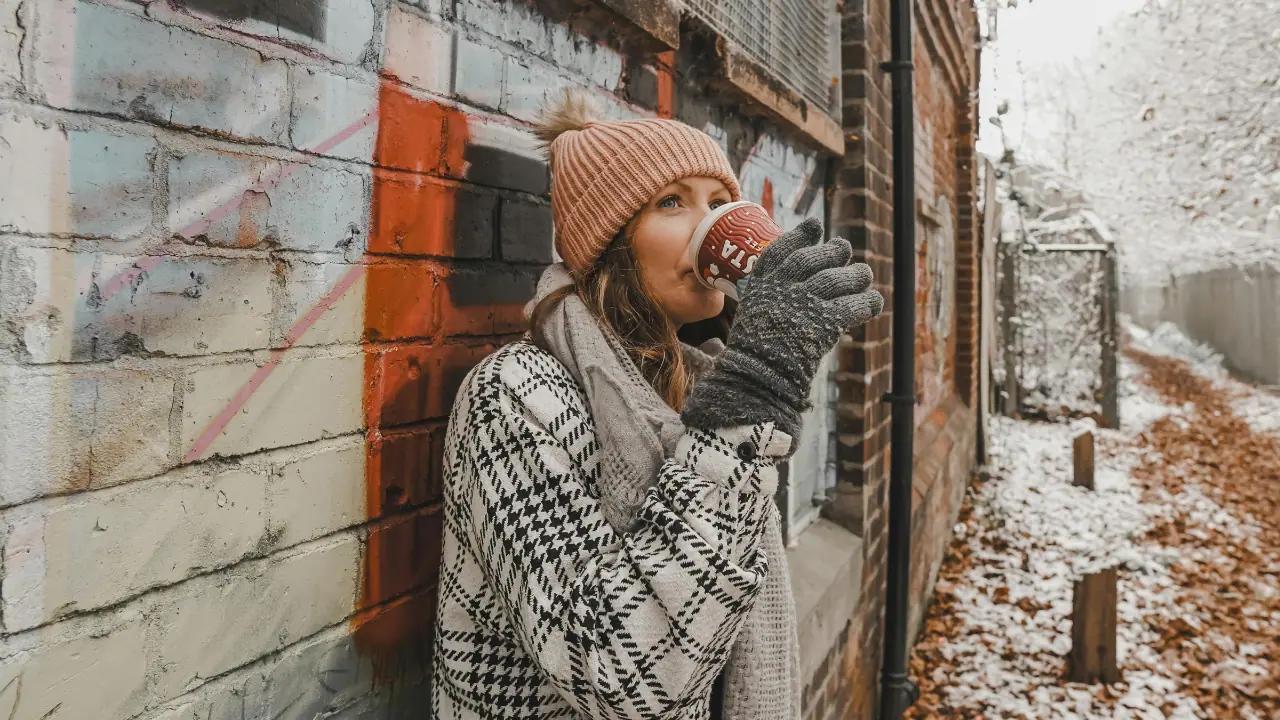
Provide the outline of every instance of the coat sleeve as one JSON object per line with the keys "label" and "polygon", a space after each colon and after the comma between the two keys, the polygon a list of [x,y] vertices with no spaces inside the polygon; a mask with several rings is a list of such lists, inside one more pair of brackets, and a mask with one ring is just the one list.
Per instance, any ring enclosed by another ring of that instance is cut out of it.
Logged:
{"label": "coat sleeve", "polygon": [[706,431],[691,428],[678,442],[643,501],[633,529],[620,535],[606,522],[580,458],[544,426],[519,392],[497,381],[478,394],[460,425],[453,477],[464,479],[458,495],[470,544],[487,580],[501,598],[520,645],[561,695],[584,717],[606,719],[676,717],[705,698],[764,582],[768,570],[761,538],[777,509],[773,496],[777,482],[776,464],[788,451],[791,437],[768,423]]}

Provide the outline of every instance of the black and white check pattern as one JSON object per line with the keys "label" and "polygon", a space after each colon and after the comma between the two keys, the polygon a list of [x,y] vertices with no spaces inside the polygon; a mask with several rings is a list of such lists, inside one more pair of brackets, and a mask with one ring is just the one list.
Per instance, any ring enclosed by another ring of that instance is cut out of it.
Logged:
{"label": "black and white check pattern", "polygon": [[711,683],[725,663],[736,636],[763,585],[768,563],[760,542],[775,506],[776,466],[792,438],[769,423],[707,431],[689,429],[644,499],[634,530],[620,535],[606,522],[599,505],[600,452],[586,398],[570,373],[551,355],[522,339],[488,356],[465,378],[450,418],[445,451],[445,534],[435,646],[432,710],[435,718],[569,718],[706,720]]}

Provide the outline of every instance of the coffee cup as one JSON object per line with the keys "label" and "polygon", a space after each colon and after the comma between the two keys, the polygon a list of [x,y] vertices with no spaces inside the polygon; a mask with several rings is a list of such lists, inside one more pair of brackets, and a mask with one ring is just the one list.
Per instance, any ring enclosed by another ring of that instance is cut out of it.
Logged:
{"label": "coffee cup", "polygon": [[687,249],[698,280],[707,287],[719,290],[738,301],[737,283],[752,272],[761,252],[782,233],[763,206],[749,201],[736,201],[719,206],[706,215],[694,230]]}

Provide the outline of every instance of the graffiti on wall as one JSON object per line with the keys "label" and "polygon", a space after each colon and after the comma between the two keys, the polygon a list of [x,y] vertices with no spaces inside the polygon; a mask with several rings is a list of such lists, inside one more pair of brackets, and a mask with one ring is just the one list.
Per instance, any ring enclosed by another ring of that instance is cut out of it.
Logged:
{"label": "graffiti on wall", "polygon": [[322,40],[325,27],[325,17],[327,6],[326,0],[176,0],[176,4],[195,11],[207,13],[231,22],[257,20],[300,33],[312,38]]}

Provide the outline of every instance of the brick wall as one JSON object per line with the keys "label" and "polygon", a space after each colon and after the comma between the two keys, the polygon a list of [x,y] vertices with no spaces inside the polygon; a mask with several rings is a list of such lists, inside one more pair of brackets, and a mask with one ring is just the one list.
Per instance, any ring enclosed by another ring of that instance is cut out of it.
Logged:
{"label": "brick wall", "polygon": [[[971,4],[926,0],[914,4],[916,136],[917,253],[906,261],[917,267],[917,390],[911,586],[911,628],[917,627],[975,458],[976,307],[978,233],[974,201],[975,174],[974,155],[977,22]],[[886,564],[890,407],[881,398],[891,386],[891,310],[844,341],[839,350],[841,386],[838,416],[840,481],[835,500],[824,514],[862,536],[864,557],[859,601],[838,661],[832,660],[827,694],[813,717],[869,718],[875,714],[882,647]],[[842,9],[845,155],[839,166],[832,217],[833,231],[852,240],[861,258],[872,265],[888,306],[892,304],[893,249],[891,79],[879,66],[891,57],[889,0],[846,0]]]}
{"label": "brick wall", "polygon": [[305,0],[280,6],[207,0],[0,0],[0,302],[0,706],[11,718],[152,718],[417,716],[425,701],[441,521],[439,460],[447,411],[459,380],[478,359],[521,332],[520,310],[541,268],[552,259],[547,168],[534,152],[528,123],[547,94],[567,85],[589,87],[612,117],[674,115],[706,130],[726,147],[750,199],[767,203],[783,226],[827,211],[822,148],[703,76],[715,43],[692,32],[675,51],[593,3],[474,0]]}

